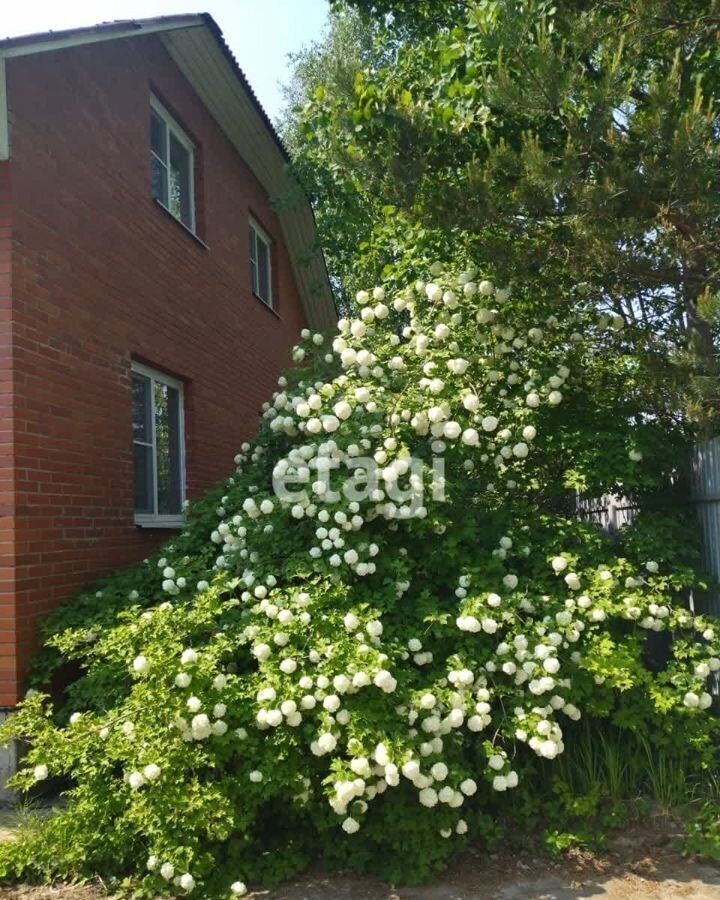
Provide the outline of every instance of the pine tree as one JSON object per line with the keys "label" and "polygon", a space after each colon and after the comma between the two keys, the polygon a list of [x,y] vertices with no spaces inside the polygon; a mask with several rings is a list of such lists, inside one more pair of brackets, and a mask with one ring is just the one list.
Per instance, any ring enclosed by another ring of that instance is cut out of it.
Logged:
{"label": "pine tree", "polygon": [[[542,290],[574,291],[576,303],[590,303],[624,316],[634,327],[628,332],[646,366],[649,392],[658,387],[655,403],[670,402],[713,429],[720,406],[717,317],[720,270],[714,261],[720,246],[720,149],[718,143],[720,60],[717,49],[720,8],[716,0],[589,2],[491,2],[417,3],[352,0],[376,31],[375,61],[355,73],[352,94],[324,90],[312,96],[296,124],[305,142],[301,170],[314,192],[333,267],[344,276],[374,268],[379,277],[425,249],[429,259],[449,244],[490,266],[499,279],[520,278]],[[365,239],[358,242],[357,222],[349,242],[343,243],[345,214],[361,207],[365,213]]]}

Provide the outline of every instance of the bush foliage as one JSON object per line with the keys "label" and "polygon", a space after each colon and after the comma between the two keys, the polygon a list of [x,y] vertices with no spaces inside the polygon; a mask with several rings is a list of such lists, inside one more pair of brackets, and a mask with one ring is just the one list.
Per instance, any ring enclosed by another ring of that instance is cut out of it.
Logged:
{"label": "bush foliage", "polygon": [[[188,525],[155,557],[104,582],[53,615],[45,627],[46,649],[35,670],[38,687],[69,665],[76,674],[60,710],[43,691],[32,692],[3,730],[3,737],[30,743],[15,784],[28,790],[54,782],[66,790],[67,805],[33,834],[0,850],[4,876],[103,876],[141,896],[192,893],[211,899],[243,894],[249,881],[280,881],[314,856],[409,883],[426,878],[476,833],[492,837],[505,808],[525,811],[533,824],[547,824],[547,811],[534,802],[541,781],[579,746],[579,718],[606,719],[663,752],[683,751],[699,769],[713,753],[707,675],[720,667],[720,646],[716,623],[688,611],[683,598],[698,582],[692,540],[681,515],[652,514],[652,495],[673,490],[674,466],[686,438],[676,422],[641,416],[634,394],[632,357],[623,353],[623,320],[589,313],[545,316],[531,295],[495,287],[470,267],[457,277],[435,264],[429,277],[387,298],[382,288],[358,294],[358,316],[341,322],[335,337],[305,333],[293,353],[295,365],[265,408],[258,438],[243,446],[228,482],[188,508]],[[629,492],[645,497],[648,511],[615,538],[572,515],[576,490]],[[666,637],[666,655],[649,653],[648,635]]]}

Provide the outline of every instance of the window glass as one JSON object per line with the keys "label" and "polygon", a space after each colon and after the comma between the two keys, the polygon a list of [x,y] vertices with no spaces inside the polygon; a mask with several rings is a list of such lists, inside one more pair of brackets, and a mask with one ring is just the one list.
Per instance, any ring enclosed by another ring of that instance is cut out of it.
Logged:
{"label": "window glass", "polygon": [[192,227],[191,194],[190,153],[171,133],[170,137],[169,210],[188,227]]}
{"label": "window glass", "polygon": [[258,282],[257,259],[257,237],[254,229],[251,225],[249,229],[250,247],[250,258],[251,280],[251,288],[254,293],[258,294]]}
{"label": "window glass", "polygon": [[134,489],[135,503],[134,507],[136,513],[152,515],[154,512],[153,458],[153,446],[134,443],[134,460],[135,480]]}
{"label": "window glass", "polygon": [[154,100],[150,115],[150,133],[151,195],[188,228],[194,232],[195,224],[193,176],[194,156],[191,143],[168,114]]}
{"label": "window glass", "polygon": [[270,266],[269,249],[268,244],[261,240],[258,244],[258,294],[266,303],[270,304]]}
{"label": "window glass", "polygon": [[135,477],[134,490],[136,515],[152,520],[181,519],[183,500],[183,474],[184,442],[182,408],[183,398],[182,386],[170,378],[138,364],[132,375],[132,415]]}
{"label": "window glass", "polygon": [[181,512],[180,444],[179,403],[179,392],[168,385],[155,382],[155,402],[158,514],[162,515],[177,514]]}
{"label": "window glass", "polygon": [[167,145],[166,124],[153,109],[151,112],[151,148],[153,152],[162,162],[166,162]]}
{"label": "window glass", "polygon": [[151,155],[152,197],[161,203],[168,208],[168,181],[166,168],[153,153]]}
{"label": "window glass", "polygon": [[250,262],[251,288],[254,294],[269,306],[272,306],[272,281],[271,258],[271,244],[258,227],[250,223],[249,231],[250,239]]}
{"label": "window glass", "polygon": [[150,398],[150,379],[142,374],[135,372],[132,375],[133,430],[134,440],[148,443],[152,443],[152,432]]}

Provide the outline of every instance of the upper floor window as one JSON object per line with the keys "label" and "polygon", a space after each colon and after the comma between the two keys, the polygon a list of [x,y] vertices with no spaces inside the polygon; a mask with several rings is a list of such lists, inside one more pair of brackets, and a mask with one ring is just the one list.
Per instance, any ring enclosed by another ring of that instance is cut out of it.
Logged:
{"label": "upper floor window", "polygon": [[140,525],[160,527],[172,527],[183,523],[185,439],[184,435],[183,390],[182,382],[138,363],[132,363],[132,400],[135,498],[135,522]]}
{"label": "upper floor window", "polygon": [[250,254],[251,286],[252,292],[263,302],[271,308],[273,307],[272,292],[272,265],[271,242],[268,236],[255,221],[251,220],[249,226]]}
{"label": "upper floor window", "polygon": [[165,109],[156,99],[152,97],[150,116],[152,196],[189,229],[195,232],[194,175],[194,156],[193,143]]}

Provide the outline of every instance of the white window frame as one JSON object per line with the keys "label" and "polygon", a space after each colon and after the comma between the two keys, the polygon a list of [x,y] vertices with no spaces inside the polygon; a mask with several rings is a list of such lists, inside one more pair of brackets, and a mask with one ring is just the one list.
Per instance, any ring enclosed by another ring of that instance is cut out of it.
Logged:
{"label": "white window frame", "polygon": [[157,203],[193,234],[196,235],[195,180],[195,148],[193,143],[178,123],[155,96],[151,96],[150,104],[151,110],[166,124],[166,144],[165,151],[167,163],[159,158],[152,148],[152,141],[150,145],[151,154],[166,171],[168,198],[170,189],[169,182],[170,140],[170,134],[189,152],[189,180],[190,202],[190,225],[186,223],[158,198],[154,198]]}
{"label": "white window frame", "polygon": [[[179,461],[180,473],[180,500],[182,509],[186,500],[186,441],[184,407],[184,386],[182,382],[162,372],[136,362],[132,362],[131,372],[147,377],[151,380],[151,396],[154,397],[154,382],[164,384],[177,390],[179,395],[179,406],[178,423],[180,434],[180,457]],[[152,430],[152,443],[133,440],[133,446],[137,443],[153,448],[153,501],[154,513],[134,513],[134,521],[137,526],[149,528],[167,528],[180,527],[185,524],[185,514],[161,515],[157,513],[157,470],[156,425],[155,415],[153,410],[151,426]]]}
{"label": "white window frame", "polygon": [[252,292],[263,304],[274,310],[273,297],[272,246],[272,240],[264,229],[259,225],[255,219],[251,217],[249,220],[249,227],[255,234],[255,241],[261,241],[267,247],[268,271],[268,286],[269,298],[263,298],[259,292],[259,275],[257,265],[257,259],[253,259],[251,253],[250,258],[251,288]]}

